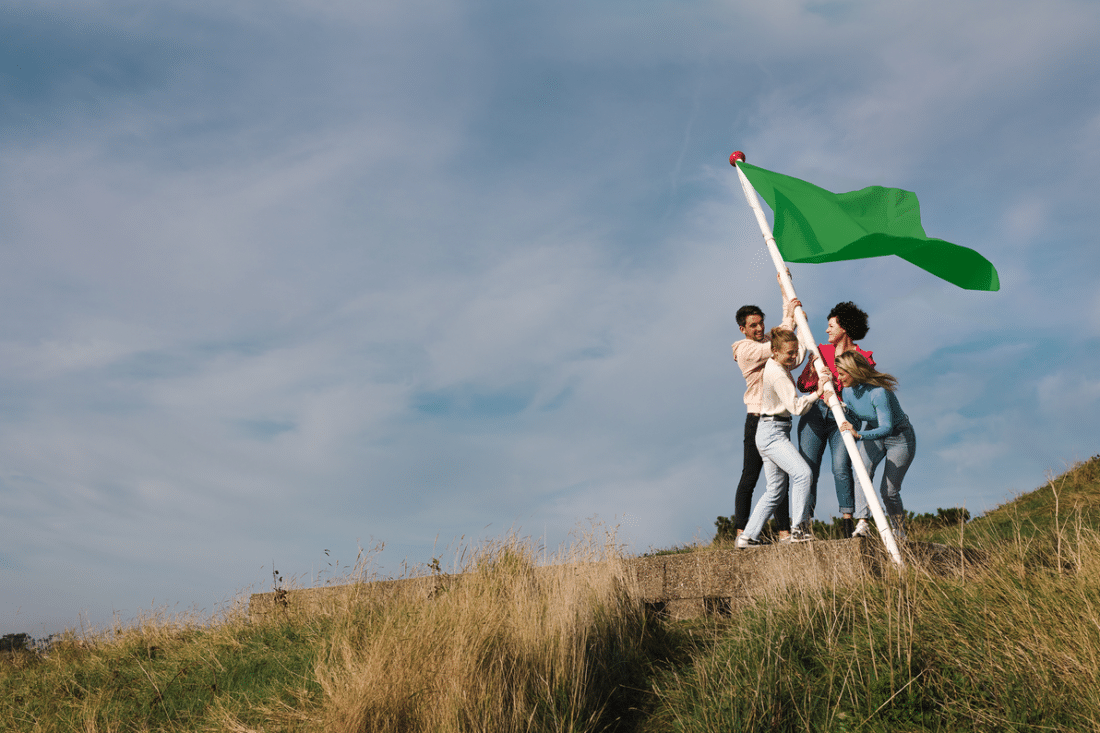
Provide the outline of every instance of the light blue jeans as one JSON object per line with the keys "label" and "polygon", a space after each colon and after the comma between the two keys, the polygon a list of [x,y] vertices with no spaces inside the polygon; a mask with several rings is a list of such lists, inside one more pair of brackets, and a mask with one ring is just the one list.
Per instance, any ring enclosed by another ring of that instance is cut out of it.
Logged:
{"label": "light blue jeans", "polygon": [[[830,447],[832,470],[839,508],[838,512],[852,514],[854,506],[854,481],[851,460],[832,414],[824,401],[817,401],[800,419],[798,433],[800,453],[811,469],[813,475],[810,489],[811,507],[816,504],[818,481],[826,445]],[[858,419],[848,419],[858,428]]]}
{"label": "light blue jeans", "polygon": [[766,420],[761,417],[756,434],[756,444],[763,461],[766,480],[766,490],[754,509],[745,527],[744,534],[751,539],[758,539],[765,523],[771,516],[785,494],[790,491],[791,523],[793,527],[809,519],[812,513],[809,505],[812,471],[790,439],[791,423]]}
{"label": "light blue jeans", "polygon": [[[886,514],[891,516],[904,514],[904,509],[900,494],[901,485],[905,475],[915,456],[916,442],[915,433],[910,424],[884,439],[858,441],[859,448],[867,466],[873,487],[875,471],[879,464],[885,459],[880,489],[880,493]],[[870,517],[867,501],[862,490],[856,492],[856,508],[855,517],[865,519]]]}

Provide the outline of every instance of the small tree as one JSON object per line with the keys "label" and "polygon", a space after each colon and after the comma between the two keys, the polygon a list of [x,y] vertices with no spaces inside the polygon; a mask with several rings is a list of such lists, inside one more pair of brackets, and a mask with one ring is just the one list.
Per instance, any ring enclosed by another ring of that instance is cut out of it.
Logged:
{"label": "small tree", "polygon": [[946,508],[937,508],[935,515],[929,513],[917,514],[909,513],[909,521],[915,525],[922,525],[928,528],[933,529],[964,524],[970,520],[971,516],[967,509],[960,507]]}
{"label": "small tree", "polygon": [[716,543],[727,541],[733,541],[736,539],[735,522],[734,517],[718,516],[715,523],[717,529],[714,541]]}
{"label": "small tree", "polygon": [[26,633],[19,633],[17,634],[7,634],[0,638],[0,652],[6,651],[10,652],[17,651],[26,650],[32,638]]}

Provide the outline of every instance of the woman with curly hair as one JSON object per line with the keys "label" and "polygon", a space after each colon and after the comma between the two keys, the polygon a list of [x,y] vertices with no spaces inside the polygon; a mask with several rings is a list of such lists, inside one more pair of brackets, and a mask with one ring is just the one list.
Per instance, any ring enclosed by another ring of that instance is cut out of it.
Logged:
{"label": "woman with curly hair", "polygon": [[[849,431],[859,443],[873,479],[876,467],[885,460],[880,490],[886,513],[891,517],[895,535],[900,540],[904,540],[904,509],[900,494],[901,483],[915,455],[916,444],[915,433],[895,393],[897,381],[893,376],[876,371],[866,358],[852,350],[836,357],[835,364],[839,381],[845,390],[847,411],[855,418],[878,424],[873,428],[865,428],[858,433],[847,420],[839,426],[839,431]],[[860,494],[857,504],[857,518],[865,523],[868,516],[866,499]]]}
{"label": "woman with curly hair", "polygon": [[[855,510],[854,482],[851,461],[830,410],[823,402],[818,402],[800,420],[798,429],[799,451],[813,473],[810,492],[812,502],[816,503],[818,479],[826,444],[830,447],[836,493],[846,536],[861,536],[870,532],[870,526],[864,520],[853,529],[853,514]],[[861,340],[869,330],[867,314],[851,301],[837,304],[829,313],[826,331],[828,344],[818,344],[821,356],[833,377],[832,381],[839,397],[843,400],[842,388],[838,381],[835,360],[839,355],[849,352],[861,354],[873,367],[875,363],[871,352],[862,350],[855,342]],[[818,387],[818,374],[811,359],[797,381],[801,392],[815,392]]]}

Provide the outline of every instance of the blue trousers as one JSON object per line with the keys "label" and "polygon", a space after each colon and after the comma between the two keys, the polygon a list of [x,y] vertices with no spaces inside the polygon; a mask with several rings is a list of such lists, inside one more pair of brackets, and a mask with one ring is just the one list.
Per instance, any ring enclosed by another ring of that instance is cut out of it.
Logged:
{"label": "blue trousers", "polygon": [[[810,489],[811,513],[816,506],[818,480],[826,445],[831,449],[832,469],[840,513],[852,514],[855,508],[853,469],[837,425],[824,401],[817,401],[800,419],[798,430],[799,450],[801,456],[811,469],[812,477]],[[857,420],[852,423],[858,427]]]}
{"label": "blue trousers", "polygon": [[783,497],[789,493],[791,515],[790,520],[792,526],[800,524],[812,516],[812,509],[809,505],[810,469],[790,440],[791,422],[770,421],[761,419],[757,429],[756,444],[763,460],[767,486],[764,494],[758,502],[747,523],[743,534],[752,539],[758,539],[765,523],[778,508]]}
{"label": "blue trousers", "polygon": [[[915,433],[912,426],[908,425],[892,435],[876,440],[862,440],[858,442],[861,452],[865,457],[873,484],[876,468],[884,461],[880,491],[886,514],[892,516],[905,514],[900,494],[902,481],[915,455],[916,444]],[[861,491],[857,495],[856,518],[870,518],[866,499]]]}

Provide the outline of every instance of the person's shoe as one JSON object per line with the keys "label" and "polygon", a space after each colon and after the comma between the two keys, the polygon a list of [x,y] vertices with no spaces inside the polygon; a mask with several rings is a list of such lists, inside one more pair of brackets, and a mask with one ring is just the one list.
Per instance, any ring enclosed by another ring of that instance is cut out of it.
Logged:
{"label": "person's shoe", "polygon": [[801,529],[792,528],[790,542],[797,543],[815,541],[816,538],[808,531]]}
{"label": "person's shoe", "polygon": [[900,517],[892,517],[891,521],[893,533],[896,541],[903,542],[907,540],[907,536],[904,527],[904,519]]}
{"label": "person's shoe", "polygon": [[792,541],[792,536],[790,532],[786,532],[788,533],[778,535],[777,544],[784,545],[789,545]]}
{"label": "person's shoe", "polygon": [[869,536],[871,533],[871,528],[866,519],[859,519],[852,533],[852,537],[860,537]]}
{"label": "person's shoe", "polygon": [[743,549],[757,547],[761,546],[761,544],[758,540],[752,539],[743,533],[736,538],[736,548]]}
{"label": "person's shoe", "polygon": [[850,517],[842,518],[842,530],[843,538],[851,538],[853,535],[853,519]]}

